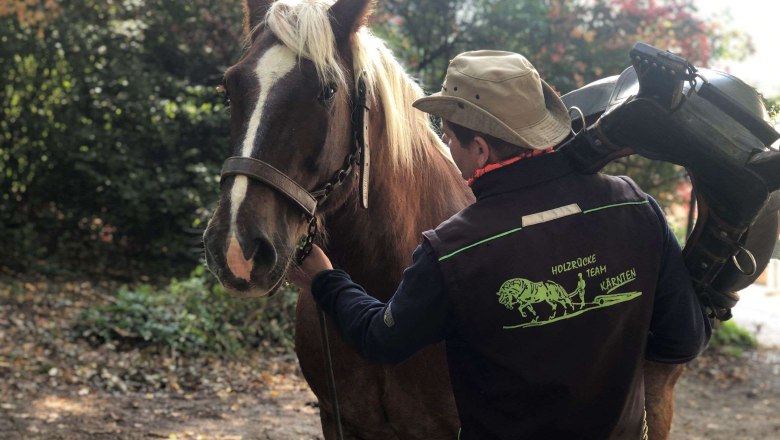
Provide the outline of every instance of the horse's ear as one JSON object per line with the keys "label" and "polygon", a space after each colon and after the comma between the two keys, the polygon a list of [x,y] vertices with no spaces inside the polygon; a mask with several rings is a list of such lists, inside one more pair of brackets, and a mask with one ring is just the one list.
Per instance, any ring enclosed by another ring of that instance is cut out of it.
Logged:
{"label": "horse's ear", "polygon": [[250,35],[253,29],[255,29],[264,19],[267,12],[271,5],[276,0],[244,0],[244,13],[245,17],[244,22],[246,35]]}
{"label": "horse's ear", "polygon": [[337,46],[340,48],[349,42],[350,37],[354,33],[362,26],[367,24],[368,18],[373,10],[375,0],[338,0],[330,9],[330,16],[331,24],[336,40]]}

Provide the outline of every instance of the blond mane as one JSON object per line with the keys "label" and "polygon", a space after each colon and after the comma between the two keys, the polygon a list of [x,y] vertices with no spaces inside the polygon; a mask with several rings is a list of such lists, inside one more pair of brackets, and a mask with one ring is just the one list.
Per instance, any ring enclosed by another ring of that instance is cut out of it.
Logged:
{"label": "blond mane", "polygon": [[[411,107],[411,103],[424,95],[422,89],[405,71],[382,40],[376,37],[365,27],[361,27],[352,40],[353,71],[357,74],[364,71],[371,109],[376,109],[380,102],[385,120],[390,159],[395,171],[412,171],[423,162],[425,157],[435,151],[450,157],[431,126],[430,120],[426,114]],[[300,56],[313,62],[321,82],[327,83],[333,82],[343,87],[348,83],[340,64],[334,36],[327,11],[334,2],[330,0],[278,0],[271,6],[264,21],[273,33],[288,47]],[[358,78],[351,78],[354,84]]]}

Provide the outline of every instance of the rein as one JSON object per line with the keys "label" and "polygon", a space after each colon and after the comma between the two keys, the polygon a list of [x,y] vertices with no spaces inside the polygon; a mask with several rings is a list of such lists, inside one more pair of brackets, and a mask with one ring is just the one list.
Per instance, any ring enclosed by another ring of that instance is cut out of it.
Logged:
{"label": "rein", "polygon": [[[354,102],[351,111],[352,133],[352,147],[341,168],[319,189],[308,191],[294,180],[268,163],[251,157],[230,157],[224,162],[221,172],[221,178],[232,176],[241,175],[263,183],[282,195],[299,208],[309,221],[307,235],[301,239],[294,260],[299,266],[311,252],[314,240],[318,232],[318,223],[316,212],[333,190],[344,183],[356,165],[360,165],[359,182],[358,191],[361,205],[364,209],[368,207],[370,151],[369,146],[369,108],[367,104],[367,89],[362,72],[357,81],[357,98]],[[322,342],[328,376],[329,393],[333,404],[338,439],[344,439],[338,402],[329,337],[325,323],[325,312],[318,306]]]}

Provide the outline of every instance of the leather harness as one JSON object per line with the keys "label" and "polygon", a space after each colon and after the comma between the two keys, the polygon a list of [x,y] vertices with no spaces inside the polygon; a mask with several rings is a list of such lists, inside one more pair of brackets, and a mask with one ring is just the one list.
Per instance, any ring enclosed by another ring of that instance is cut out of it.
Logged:
{"label": "leather harness", "polygon": [[731,318],[730,310],[739,299],[735,292],[752,283],[767,264],[778,238],[778,210],[780,202],[780,152],[769,147],[780,135],[761,118],[763,107],[755,91],[734,77],[705,69],[698,70],[684,59],[639,42],[631,52],[632,65],[616,79],[599,81],[561,97],[567,105],[582,108],[583,118],[579,133],[559,148],[582,172],[596,172],[613,160],[636,153],[648,158],[682,165],[689,171],[699,206],[699,218],[684,248],[683,255],[697,292],[712,317],[722,320]]}

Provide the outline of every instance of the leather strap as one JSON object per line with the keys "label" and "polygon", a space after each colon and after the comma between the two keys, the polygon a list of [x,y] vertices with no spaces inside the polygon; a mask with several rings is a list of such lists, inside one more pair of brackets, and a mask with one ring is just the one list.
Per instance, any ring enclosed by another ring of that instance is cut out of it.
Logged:
{"label": "leather strap", "polygon": [[367,102],[367,92],[364,77],[364,73],[361,73],[358,83],[358,102],[355,110],[358,120],[353,122],[360,155],[360,174],[359,195],[362,208],[368,208],[370,157],[369,118],[369,108]]}
{"label": "leather strap", "polygon": [[698,95],[709,101],[744,127],[752,134],[756,136],[766,146],[772,145],[780,136],[776,130],[765,121],[757,117],[723,92],[716,87],[707,82],[705,82],[698,91]]}
{"label": "leather strap", "polygon": [[246,176],[264,183],[283,195],[302,209],[309,219],[314,218],[317,207],[329,194],[336,187],[342,184],[352,170],[356,159],[361,167],[359,189],[361,205],[364,209],[368,207],[369,172],[370,162],[369,137],[369,125],[366,84],[361,72],[358,83],[358,93],[356,106],[352,109],[352,117],[354,140],[354,150],[347,156],[345,164],[322,189],[309,192],[285,174],[266,162],[249,157],[230,157],[224,163],[221,173],[222,177],[238,175]]}
{"label": "leather strap", "polygon": [[230,157],[224,163],[221,173],[222,177],[234,175],[243,175],[265,183],[283,195],[302,209],[309,218],[314,216],[317,206],[317,201],[314,196],[286,175],[272,166],[262,161],[248,157]]}

